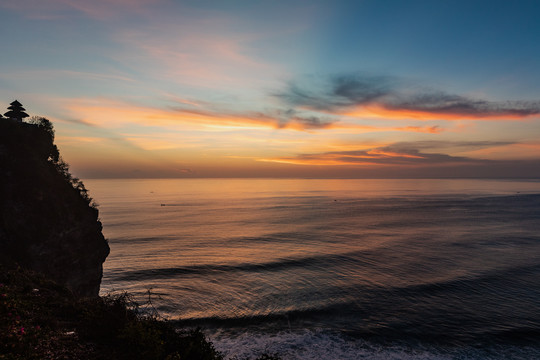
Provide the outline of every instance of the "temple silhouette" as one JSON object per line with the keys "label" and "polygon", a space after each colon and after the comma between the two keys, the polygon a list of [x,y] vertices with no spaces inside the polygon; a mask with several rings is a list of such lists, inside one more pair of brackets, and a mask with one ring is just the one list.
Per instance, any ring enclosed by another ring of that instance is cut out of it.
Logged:
{"label": "temple silhouette", "polygon": [[[6,118],[20,122],[22,122],[24,118],[26,118],[30,116],[24,111],[26,110],[18,100],[14,100],[16,101],[11,102],[7,112],[3,114]],[[0,117],[2,117],[1,113]]]}

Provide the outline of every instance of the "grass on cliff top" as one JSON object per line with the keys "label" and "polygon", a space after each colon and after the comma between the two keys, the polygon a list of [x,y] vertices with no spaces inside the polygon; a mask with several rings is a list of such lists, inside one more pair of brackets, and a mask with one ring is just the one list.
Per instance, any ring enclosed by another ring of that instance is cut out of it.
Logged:
{"label": "grass on cliff top", "polygon": [[[89,299],[77,299],[66,289],[35,273],[23,270],[5,270],[0,267],[0,360],[25,359],[71,359],[75,360],[98,359],[122,359],[211,360],[223,360],[224,356],[216,350],[200,330],[178,330],[170,323],[160,319],[155,315],[144,314],[138,311],[138,306],[127,294]],[[260,356],[256,360],[280,360],[277,357],[265,354]]]}

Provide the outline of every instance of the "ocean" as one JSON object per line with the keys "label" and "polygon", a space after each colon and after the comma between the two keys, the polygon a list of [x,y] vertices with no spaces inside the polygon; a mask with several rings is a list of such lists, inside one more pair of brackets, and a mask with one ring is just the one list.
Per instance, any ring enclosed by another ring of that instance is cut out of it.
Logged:
{"label": "ocean", "polygon": [[112,250],[105,263],[101,293],[128,291],[143,303],[150,297],[152,304],[164,317],[176,321],[180,327],[201,327],[216,347],[228,357],[278,353],[285,359],[540,359],[540,181],[512,180],[362,180],[272,179],[155,179],[149,180],[88,180],[84,182],[98,203],[104,232]]}

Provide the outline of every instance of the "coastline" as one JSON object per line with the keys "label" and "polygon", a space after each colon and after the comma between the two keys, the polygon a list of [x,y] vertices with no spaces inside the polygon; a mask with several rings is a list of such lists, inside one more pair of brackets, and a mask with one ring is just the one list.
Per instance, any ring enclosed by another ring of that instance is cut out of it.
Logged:
{"label": "coastline", "polygon": [[[141,311],[139,304],[135,303],[128,294],[95,298],[78,298],[68,289],[32,271],[19,269],[11,270],[0,268],[0,319],[0,360],[21,359],[48,359],[93,360],[100,359],[114,360],[141,359],[223,360],[224,356],[217,350],[200,329],[180,330],[171,322],[161,319],[158,314]],[[280,360],[277,357],[264,354],[254,360]]]}

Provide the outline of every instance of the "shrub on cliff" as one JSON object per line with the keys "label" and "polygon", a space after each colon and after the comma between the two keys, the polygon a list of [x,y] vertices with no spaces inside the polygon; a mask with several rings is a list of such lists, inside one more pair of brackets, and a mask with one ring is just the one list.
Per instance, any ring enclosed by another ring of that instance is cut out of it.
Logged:
{"label": "shrub on cliff", "polygon": [[98,219],[98,211],[82,182],[71,175],[67,165],[62,159],[54,142],[54,130],[50,121],[44,118],[32,117],[28,123],[7,119],[0,119],[0,185],[0,263],[11,267],[18,265],[44,273],[59,283],[68,286],[76,295],[97,297],[102,274],[102,264],[110,251],[101,231],[102,227]]}
{"label": "shrub on cliff", "polygon": [[[224,360],[223,355],[217,351],[200,330],[177,330],[173,323],[161,320],[156,316],[139,311],[139,306],[126,294],[89,299],[76,298],[66,289],[47,279],[40,274],[25,270],[6,270],[0,266],[0,360],[30,359],[111,360]],[[280,360],[275,356],[263,355],[255,360]]]}

